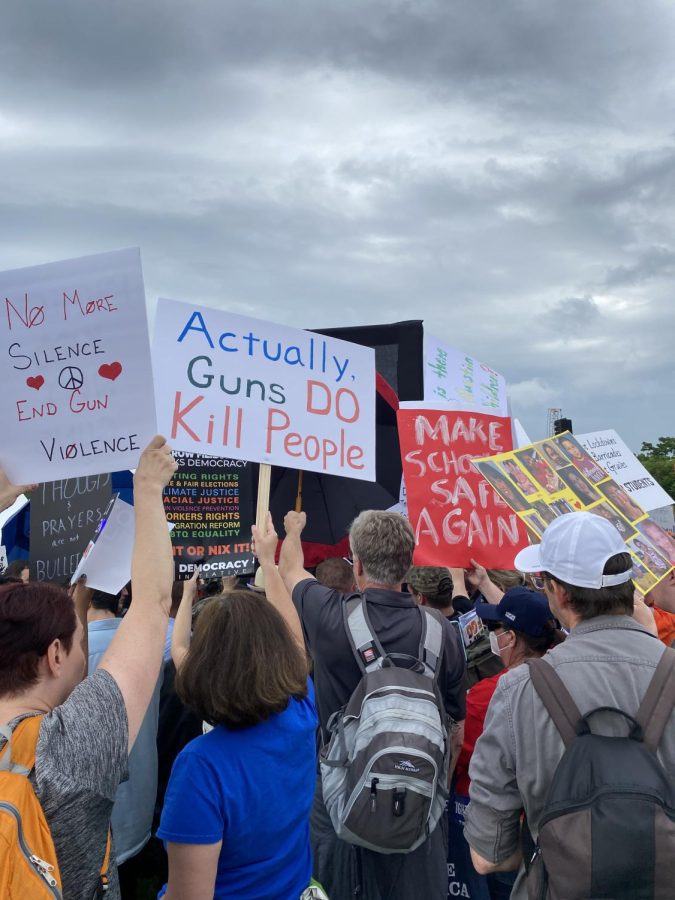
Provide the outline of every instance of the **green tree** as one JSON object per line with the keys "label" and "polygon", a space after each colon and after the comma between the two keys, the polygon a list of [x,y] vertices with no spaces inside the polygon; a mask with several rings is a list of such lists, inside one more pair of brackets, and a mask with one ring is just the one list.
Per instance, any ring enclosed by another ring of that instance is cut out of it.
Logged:
{"label": "green tree", "polygon": [[638,458],[653,477],[670,496],[675,498],[675,437],[660,437],[656,445],[648,442],[643,443]]}

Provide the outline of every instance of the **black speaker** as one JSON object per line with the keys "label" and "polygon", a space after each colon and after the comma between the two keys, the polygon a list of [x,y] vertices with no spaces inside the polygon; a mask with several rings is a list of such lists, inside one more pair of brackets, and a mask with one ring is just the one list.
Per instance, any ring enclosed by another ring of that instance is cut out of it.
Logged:
{"label": "black speaker", "polygon": [[568,432],[573,433],[572,420],[568,418],[562,418],[554,420],[554,435],[558,435],[564,432]]}

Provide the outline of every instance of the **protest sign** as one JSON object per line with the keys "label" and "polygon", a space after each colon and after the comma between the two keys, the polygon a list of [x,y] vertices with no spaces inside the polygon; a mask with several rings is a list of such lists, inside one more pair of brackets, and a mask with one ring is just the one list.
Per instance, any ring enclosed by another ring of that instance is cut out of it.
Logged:
{"label": "protest sign", "polygon": [[525,524],[533,542],[539,542],[545,530],[556,517],[575,511],[586,510],[611,522],[621,535],[634,562],[634,583],[641,593],[646,593],[671,570],[670,560],[675,559],[675,543],[590,455],[573,435],[565,433],[508,453],[501,453],[474,460],[473,465],[492,485]]}
{"label": "protest sign", "polygon": [[529,445],[533,443],[518,418],[513,418],[513,424],[514,442],[517,448],[520,448]]}
{"label": "protest sign", "polygon": [[73,584],[82,576],[86,576],[88,587],[111,594],[117,594],[131,578],[131,566],[135,528],[133,507],[115,495],[101,516],[93,538],[89,541],[71,580]]}
{"label": "protest sign", "polygon": [[389,512],[396,512],[407,518],[408,514],[407,499],[406,497],[405,480],[402,476],[399,494],[399,501],[388,509]]}
{"label": "protest sign", "polygon": [[4,572],[7,567],[8,563],[7,552],[5,546],[0,546],[0,574]]}
{"label": "protest sign", "polygon": [[111,477],[109,473],[92,476],[42,483],[31,495],[30,573],[33,580],[63,582],[70,579],[111,498]]}
{"label": "protest sign", "polygon": [[[71,579],[73,585],[81,576],[86,576],[88,587],[115,595],[130,581],[135,530],[134,513],[133,506],[123,501],[116,493],[101,516],[93,537],[89,542]],[[168,523],[169,532],[173,529],[173,525]]]}
{"label": "protest sign", "polygon": [[675,502],[656,481],[614,430],[603,430],[575,436],[581,445],[645,510],[650,511],[666,506]]}
{"label": "protest sign", "polygon": [[177,580],[189,578],[198,562],[205,578],[244,574],[254,572],[255,559],[251,551],[251,530],[253,515],[251,464],[241,460],[233,460],[217,457],[201,457],[174,451],[178,468],[164,492],[164,503],[168,521],[175,526],[171,536]]}
{"label": "protest sign", "polygon": [[3,359],[3,387],[0,412],[5,427],[0,462],[12,481],[19,484],[104,473],[135,466],[142,450],[156,430],[146,311],[139,250],[115,252],[0,273],[0,353]]}
{"label": "protest sign", "polygon": [[415,533],[415,564],[469,568],[473,558],[486,567],[512,568],[515,554],[528,543],[525,530],[501,497],[471,465],[472,458],[510,449],[512,445],[510,419],[487,414],[434,410],[411,403],[401,405],[398,414],[399,431],[409,517]]}
{"label": "protest sign", "polygon": [[433,402],[436,407],[441,407],[447,404],[454,410],[464,410],[488,413],[501,417],[509,416],[506,389],[506,383],[504,377],[477,359],[448,346],[436,338],[425,333],[424,338],[424,401]]}
{"label": "protest sign", "polygon": [[462,639],[465,648],[469,647],[487,633],[487,629],[474,608],[459,616],[457,621]]}
{"label": "protest sign", "polygon": [[157,409],[160,429],[167,435],[174,449],[189,453],[214,455],[375,481],[375,367],[373,350],[333,338],[208,308],[200,308],[169,300],[159,300],[153,345]]}

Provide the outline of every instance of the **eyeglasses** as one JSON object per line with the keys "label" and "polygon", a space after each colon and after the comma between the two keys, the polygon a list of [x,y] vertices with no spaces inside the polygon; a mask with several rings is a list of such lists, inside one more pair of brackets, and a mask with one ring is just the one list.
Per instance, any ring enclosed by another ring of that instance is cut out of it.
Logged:
{"label": "eyeglasses", "polygon": [[531,573],[530,576],[533,585],[535,589],[539,591],[543,591],[545,587],[545,579],[542,573]]}

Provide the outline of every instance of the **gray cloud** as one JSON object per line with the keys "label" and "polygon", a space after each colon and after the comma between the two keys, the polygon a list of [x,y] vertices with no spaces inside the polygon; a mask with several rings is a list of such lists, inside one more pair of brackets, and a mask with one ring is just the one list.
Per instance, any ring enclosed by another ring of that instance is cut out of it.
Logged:
{"label": "gray cloud", "polygon": [[475,5],[446,0],[345,0],[341,3],[197,0],[189,5],[170,0],[94,5],[75,0],[41,6],[8,0],[0,39],[0,267],[5,268],[132,245],[141,245],[150,312],[159,294],[314,327],[424,318],[429,330],[502,370],[512,385],[513,407],[535,439],[543,435],[547,405],[561,406],[579,430],[614,426],[632,446],[675,430],[671,286],[675,255],[675,143],[672,132],[675,11],[666,0],[597,1],[497,0]]}

